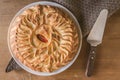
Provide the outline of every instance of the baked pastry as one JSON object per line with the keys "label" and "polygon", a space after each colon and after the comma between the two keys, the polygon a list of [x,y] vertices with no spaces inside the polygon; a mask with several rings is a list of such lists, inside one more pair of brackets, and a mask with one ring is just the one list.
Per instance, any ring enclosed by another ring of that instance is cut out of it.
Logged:
{"label": "baked pastry", "polygon": [[10,31],[10,42],[12,51],[19,60],[21,62],[25,65],[33,70],[43,72],[52,72],[59,69],[63,66],[67,65],[74,57],[76,54],[78,50],[79,45],[79,41],[78,32],[76,26],[69,16],[66,14],[60,9],[52,6],[44,5],[36,5],[38,6],[33,6],[28,9],[27,9],[20,14],[20,15],[16,17],[12,25],[12,27]]}

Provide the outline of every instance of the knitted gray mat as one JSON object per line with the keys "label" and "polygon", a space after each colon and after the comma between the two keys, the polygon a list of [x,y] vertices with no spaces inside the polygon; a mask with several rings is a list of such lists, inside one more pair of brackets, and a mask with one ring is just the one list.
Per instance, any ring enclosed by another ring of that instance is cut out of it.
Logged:
{"label": "knitted gray mat", "polygon": [[88,34],[97,18],[99,14],[102,9],[108,9],[109,12],[108,17],[109,17],[120,8],[120,0],[53,0],[63,5],[69,9],[74,14],[78,20],[82,29],[83,35],[84,36],[88,35]]}
{"label": "knitted gray mat", "polygon": [[[120,8],[120,0],[47,0],[49,1],[53,1],[58,3],[64,6],[70,10],[76,17],[77,18],[82,30],[84,38],[86,36],[87,36],[93,25],[97,18],[97,17],[102,9],[108,9],[109,12],[108,17],[109,17]],[[18,65],[17,64],[13,59],[14,58],[12,58],[9,63],[6,69],[6,72],[9,72],[13,70],[21,70],[21,67]]]}

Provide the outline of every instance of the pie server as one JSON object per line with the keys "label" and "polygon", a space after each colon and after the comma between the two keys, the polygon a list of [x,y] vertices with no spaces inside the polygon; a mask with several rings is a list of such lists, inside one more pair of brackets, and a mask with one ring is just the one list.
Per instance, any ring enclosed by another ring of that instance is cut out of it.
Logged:
{"label": "pie server", "polygon": [[107,9],[103,9],[100,13],[94,25],[93,26],[93,27],[90,32],[87,38],[87,41],[90,45],[90,51],[87,64],[86,73],[85,72],[86,76],[90,77],[88,76],[91,76],[94,68],[94,64],[96,55],[96,47],[103,42],[102,41],[104,31],[107,18],[108,12],[108,10]]}

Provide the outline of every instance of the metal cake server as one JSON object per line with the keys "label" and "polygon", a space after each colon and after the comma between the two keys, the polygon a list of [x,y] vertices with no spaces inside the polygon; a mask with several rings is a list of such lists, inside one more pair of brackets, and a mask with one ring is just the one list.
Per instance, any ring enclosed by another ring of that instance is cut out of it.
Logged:
{"label": "metal cake server", "polygon": [[94,25],[93,26],[93,27],[90,32],[87,38],[87,41],[90,45],[90,51],[87,64],[86,72],[86,76],[89,76],[87,77],[91,76],[94,68],[94,64],[96,55],[96,47],[103,42],[102,41],[104,31],[107,18],[108,12],[108,10],[107,9],[103,9],[100,13]]}

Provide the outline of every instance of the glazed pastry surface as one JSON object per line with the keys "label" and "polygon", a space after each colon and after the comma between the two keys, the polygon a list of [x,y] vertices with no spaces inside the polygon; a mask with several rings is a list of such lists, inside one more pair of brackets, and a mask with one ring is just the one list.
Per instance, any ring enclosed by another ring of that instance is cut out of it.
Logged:
{"label": "glazed pastry surface", "polygon": [[38,6],[33,6],[28,9],[27,9],[20,14],[20,15],[16,17],[12,25],[12,27],[10,31],[10,42],[12,51],[19,60],[21,62],[25,65],[33,70],[43,72],[52,72],[59,69],[64,66],[68,64],[75,56],[78,50],[79,44],[80,40],[79,42],[78,32],[76,26],[69,16],[66,14],[60,9],[52,6],[42,5],[36,5]]}

